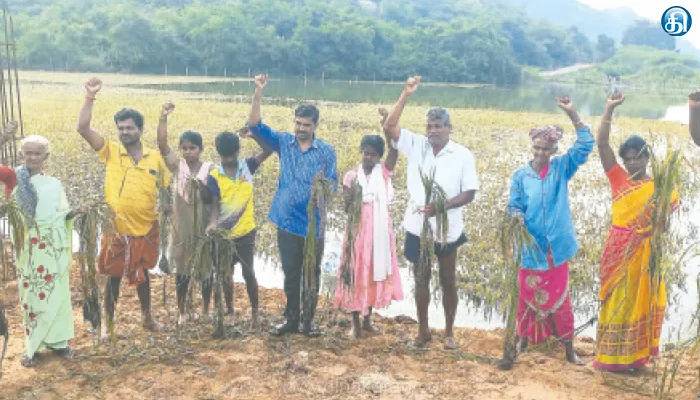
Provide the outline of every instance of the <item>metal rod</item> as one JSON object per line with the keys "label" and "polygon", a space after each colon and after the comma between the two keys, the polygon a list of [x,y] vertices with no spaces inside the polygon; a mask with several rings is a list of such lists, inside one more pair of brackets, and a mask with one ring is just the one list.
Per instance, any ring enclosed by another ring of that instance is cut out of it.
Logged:
{"label": "metal rod", "polygon": [[9,87],[10,116],[10,121],[14,120],[14,98],[11,65],[12,67],[10,48],[8,44],[8,31],[7,8],[7,4],[5,1],[3,8],[3,17],[4,25],[5,43],[7,62],[8,79]]}
{"label": "metal rod", "polygon": [[[16,53],[16,49],[14,46],[12,49],[12,57],[11,59],[14,72],[15,84],[17,99],[17,105],[18,125],[20,133],[20,137],[24,137],[23,121],[19,83],[17,63]],[[11,141],[10,145],[12,160],[12,167],[17,165],[17,141]],[[14,38],[13,20],[11,15],[10,18],[10,35]]]}

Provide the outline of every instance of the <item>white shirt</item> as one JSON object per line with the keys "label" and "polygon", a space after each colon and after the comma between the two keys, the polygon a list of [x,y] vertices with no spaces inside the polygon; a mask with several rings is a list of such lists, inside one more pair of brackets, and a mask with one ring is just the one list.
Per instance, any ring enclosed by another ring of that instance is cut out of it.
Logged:
{"label": "white shirt", "polygon": [[[430,175],[435,168],[435,182],[445,190],[448,199],[452,198],[465,191],[478,190],[478,182],[474,157],[467,148],[450,140],[444,148],[435,156],[432,148],[426,136],[416,134],[406,129],[402,129],[399,139],[392,141],[392,146],[407,157],[407,187],[409,194],[409,201],[404,218],[404,229],[413,235],[420,236],[423,222],[423,215],[415,211],[425,206],[425,192],[419,170],[425,175]],[[463,232],[464,225],[462,207],[447,210],[449,227],[447,237],[447,243],[455,242]],[[436,218],[432,217],[429,221],[434,233],[436,230]]]}

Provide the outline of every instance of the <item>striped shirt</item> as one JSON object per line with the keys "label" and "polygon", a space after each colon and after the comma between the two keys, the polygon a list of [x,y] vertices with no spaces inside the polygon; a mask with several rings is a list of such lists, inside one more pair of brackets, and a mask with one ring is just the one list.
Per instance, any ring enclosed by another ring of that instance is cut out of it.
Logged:
{"label": "striped shirt", "polygon": [[[274,151],[279,154],[280,162],[280,172],[276,194],[270,207],[269,218],[278,228],[299,236],[306,236],[308,229],[308,221],[307,208],[311,195],[311,188],[316,174],[321,171],[326,178],[332,181],[333,191],[337,189],[337,175],[336,154],[334,148],[327,142],[315,137],[310,148],[306,151],[302,151],[295,136],[291,133],[275,131],[261,121],[255,126],[250,126],[250,132],[267,145]],[[320,232],[319,227],[320,218],[318,209],[316,209],[316,227],[317,237]]]}

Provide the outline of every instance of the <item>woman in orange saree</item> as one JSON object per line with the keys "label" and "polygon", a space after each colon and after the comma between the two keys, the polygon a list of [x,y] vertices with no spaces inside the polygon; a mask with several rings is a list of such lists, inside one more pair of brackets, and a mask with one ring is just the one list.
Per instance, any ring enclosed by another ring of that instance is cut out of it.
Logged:
{"label": "woman in orange saree", "polygon": [[[600,266],[601,287],[599,297],[601,304],[597,334],[597,353],[594,365],[597,369],[611,371],[633,370],[646,364],[652,356],[658,355],[659,341],[665,308],[667,303],[665,285],[662,278],[659,287],[653,287],[650,273],[651,207],[649,201],[654,191],[654,183],[646,170],[649,160],[649,150],[644,139],[638,136],[631,136],[620,146],[619,155],[623,160],[624,170],[617,162],[608,140],[613,109],[624,101],[624,96],[618,92],[609,96],[599,129],[597,141],[601,160],[612,189],[612,226],[606,240]],[[678,194],[674,193],[674,208],[678,201]]]}

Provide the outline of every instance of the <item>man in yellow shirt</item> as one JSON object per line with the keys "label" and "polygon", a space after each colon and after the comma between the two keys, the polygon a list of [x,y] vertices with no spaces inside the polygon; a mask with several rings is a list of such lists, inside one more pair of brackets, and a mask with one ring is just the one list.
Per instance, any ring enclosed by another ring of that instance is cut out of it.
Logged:
{"label": "man in yellow shirt", "polygon": [[122,277],[126,276],[131,286],[136,286],[143,317],[143,326],[150,330],[158,330],[159,326],[151,316],[151,305],[150,282],[148,271],[157,264],[159,253],[159,235],[157,205],[157,193],[159,187],[166,187],[169,182],[167,169],[159,152],[144,147],[141,141],[143,130],[143,117],[138,111],[131,109],[123,109],[115,114],[114,119],[119,131],[119,143],[110,139],[106,139],[90,126],[94,100],[102,85],[100,79],[94,78],[85,84],[86,92],[85,101],[80,113],[77,130],[81,135],[98,154],[106,166],[105,189],[105,200],[115,213],[117,235],[110,240],[103,236],[99,257],[98,268],[101,273],[108,276],[105,292],[105,310],[107,321],[106,328],[114,321],[114,313]]}

